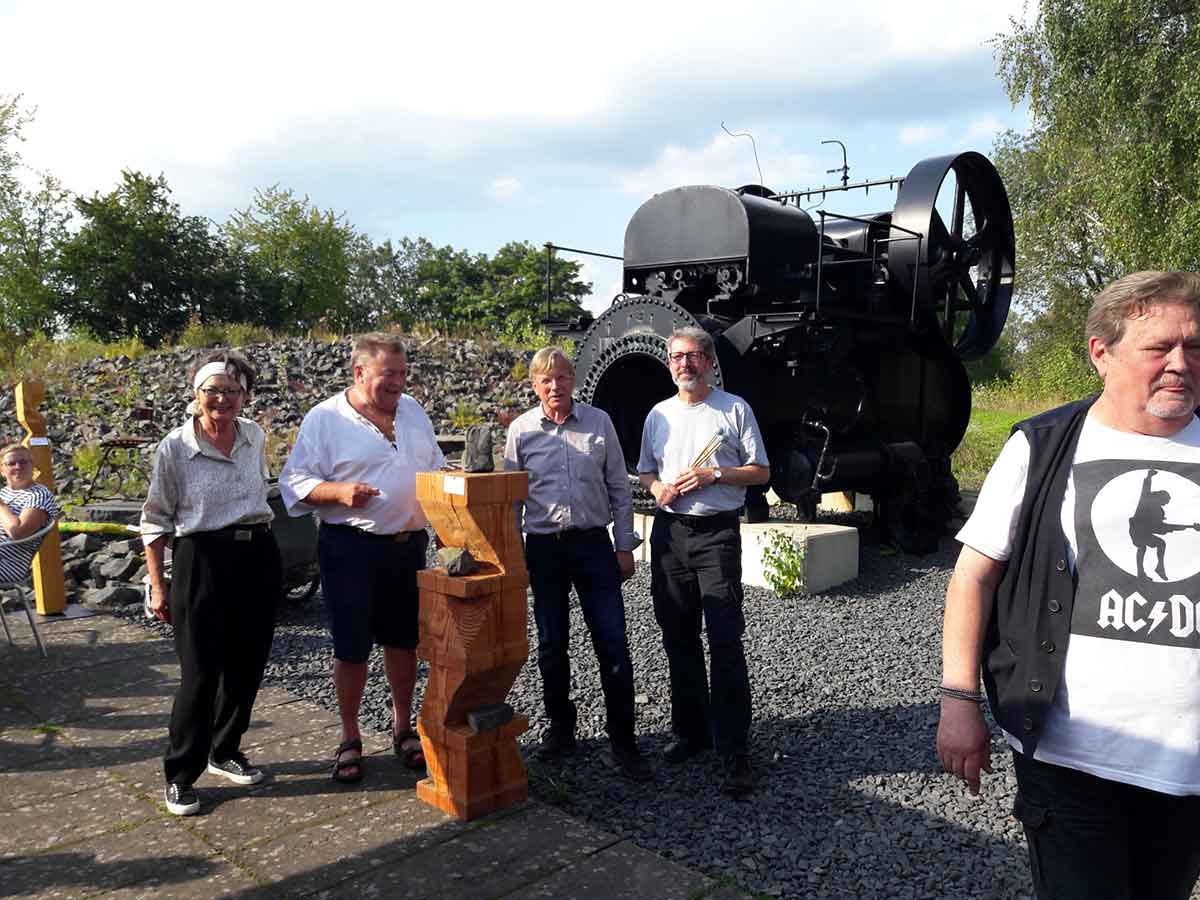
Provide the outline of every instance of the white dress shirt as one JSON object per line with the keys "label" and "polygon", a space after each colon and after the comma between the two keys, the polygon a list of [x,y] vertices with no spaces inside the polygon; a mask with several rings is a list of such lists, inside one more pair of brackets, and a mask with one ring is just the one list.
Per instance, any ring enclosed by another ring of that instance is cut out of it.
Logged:
{"label": "white dress shirt", "polygon": [[197,437],[193,418],[189,417],[184,424],[168,433],[156,448],[151,481],[139,525],[145,545],[164,535],[184,536],[199,532],[213,531],[233,525],[268,523],[274,518],[267,500],[267,479],[269,475],[265,458],[265,431],[253,421],[239,417],[231,457],[227,457],[208,442]]}
{"label": "white dress shirt", "polygon": [[[304,418],[296,442],[279,478],[281,495],[290,515],[299,516],[315,511],[325,523],[350,525],[371,533],[386,534],[422,529],[428,522],[416,498],[415,473],[438,470],[446,464],[431,423],[420,404],[407,394],[401,396],[394,416],[394,444],[372,423],[354,409],[343,391],[315,406]],[[312,505],[303,501],[320,482],[362,482],[381,491],[359,509],[337,504]]]}

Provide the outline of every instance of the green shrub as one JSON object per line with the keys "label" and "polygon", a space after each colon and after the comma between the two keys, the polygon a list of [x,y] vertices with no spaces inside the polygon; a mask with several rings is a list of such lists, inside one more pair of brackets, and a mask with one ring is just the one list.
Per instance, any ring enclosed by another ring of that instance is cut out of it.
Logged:
{"label": "green shrub", "polygon": [[457,431],[463,431],[472,425],[483,423],[483,418],[476,406],[464,401],[457,404],[451,414],[450,419],[452,427]]}
{"label": "green shrub", "polygon": [[805,547],[780,530],[770,530],[762,555],[764,576],[770,588],[780,597],[786,597],[798,594],[804,589],[804,575]]}
{"label": "green shrub", "polygon": [[509,372],[509,376],[512,381],[519,383],[523,383],[529,379],[529,372],[528,365],[524,359],[520,358],[514,363]]}

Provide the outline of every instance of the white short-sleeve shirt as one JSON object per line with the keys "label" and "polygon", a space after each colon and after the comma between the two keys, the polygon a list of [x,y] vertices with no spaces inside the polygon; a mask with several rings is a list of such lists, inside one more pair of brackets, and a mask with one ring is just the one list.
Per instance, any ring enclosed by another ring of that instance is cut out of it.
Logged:
{"label": "white short-sleeve shirt", "polygon": [[[418,402],[406,393],[400,397],[394,417],[395,443],[390,442],[379,429],[354,409],[343,391],[317,405],[305,416],[295,444],[279,479],[281,496],[290,514],[296,516],[315,511],[325,523],[350,525],[372,533],[385,534],[422,529],[428,522],[416,498],[415,473],[438,470],[446,464],[430,420]],[[351,508],[336,504],[315,506],[303,502],[312,490],[323,481],[363,482],[381,491],[361,508]]]}

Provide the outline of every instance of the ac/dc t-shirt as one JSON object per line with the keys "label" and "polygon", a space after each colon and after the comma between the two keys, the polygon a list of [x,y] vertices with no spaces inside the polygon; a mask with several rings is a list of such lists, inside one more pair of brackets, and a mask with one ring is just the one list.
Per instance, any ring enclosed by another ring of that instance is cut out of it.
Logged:
{"label": "ac/dc t-shirt", "polygon": [[[1100,777],[1174,795],[1200,794],[1200,419],[1168,438],[1115,431],[1087,417],[1081,431],[1060,513],[1067,555],[1076,572],[1077,584],[1064,672],[1034,756],[1037,760],[1081,770]],[[1021,432],[1011,436],[986,479],[971,517],[956,538],[995,560],[1009,559],[1028,471],[1029,444]],[[1020,739],[1006,733],[1009,742],[1020,751]]]}

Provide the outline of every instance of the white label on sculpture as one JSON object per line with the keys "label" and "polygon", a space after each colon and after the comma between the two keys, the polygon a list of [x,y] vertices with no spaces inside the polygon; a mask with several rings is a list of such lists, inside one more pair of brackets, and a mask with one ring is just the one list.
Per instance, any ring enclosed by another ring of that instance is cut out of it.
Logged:
{"label": "white label on sculpture", "polygon": [[446,494],[465,496],[465,479],[460,476],[448,476],[444,476],[443,489]]}

